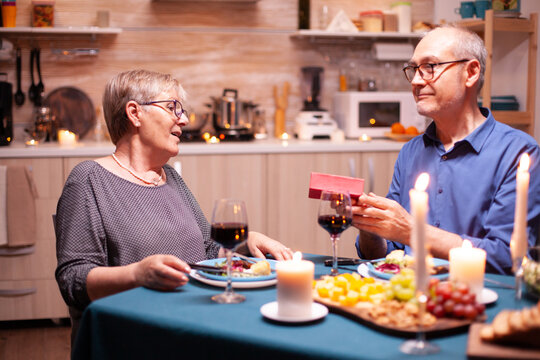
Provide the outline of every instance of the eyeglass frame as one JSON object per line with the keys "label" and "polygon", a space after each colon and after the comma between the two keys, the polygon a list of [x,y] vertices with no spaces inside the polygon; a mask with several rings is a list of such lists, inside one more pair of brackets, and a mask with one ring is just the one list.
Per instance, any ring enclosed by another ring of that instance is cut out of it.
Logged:
{"label": "eyeglass frame", "polygon": [[[171,102],[175,103],[174,104],[174,115],[179,119],[185,114],[187,117],[187,112],[183,107],[182,103],[180,101],[173,99],[169,100],[161,100],[153,101],[142,103],[139,104],[142,105],[154,105],[158,103]],[[171,111],[163,107],[159,106],[157,106],[167,111]],[[177,108],[178,110],[178,105],[180,108],[180,113],[178,113]]]}
{"label": "eyeglass frame", "polygon": [[[428,66],[431,70],[431,72],[422,72],[420,69],[420,77],[424,80],[428,81],[433,79],[435,72],[434,67],[447,64],[458,63],[466,62],[472,59],[460,59],[462,60],[457,60],[435,63],[423,63],[415,66],[413,65],[409,65],[403,68],[402,70],[404,73],[407,80],[411,83],[416,75],[417,71],[422,67]],[[407,73],[407,69],[413,69],[414,73],[410,79]],[[429,79],[424,76],[431,73],[431,77]]]}

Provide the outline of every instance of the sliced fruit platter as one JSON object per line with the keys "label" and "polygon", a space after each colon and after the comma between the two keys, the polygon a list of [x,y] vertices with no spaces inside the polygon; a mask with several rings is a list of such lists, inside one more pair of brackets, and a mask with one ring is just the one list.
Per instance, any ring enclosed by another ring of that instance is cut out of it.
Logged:
{"label": "sliced fruit platter", "polygon": [[[415,296],[414,271],[410,269],[405,269],[393,276],[388,283],[371,278],[364,278],[356,273],[346,273],[334,277],[325,276],[313,283],[313,294],[315,301],[325,305],[333,312],[346,316],[379,330],[389,333],[402,336],[411,336],[419,330],[419,307]],[[474,295],[468,293],[468,289],[465,285],[442,282],[435,278],[431,280],[426,311],[423,317],[422,326],[425,332],[431,335],[436,335],[443,332],[447,334],[452,330],[466,329],[472,322],[484,320],[484,306],[476,303]]]}

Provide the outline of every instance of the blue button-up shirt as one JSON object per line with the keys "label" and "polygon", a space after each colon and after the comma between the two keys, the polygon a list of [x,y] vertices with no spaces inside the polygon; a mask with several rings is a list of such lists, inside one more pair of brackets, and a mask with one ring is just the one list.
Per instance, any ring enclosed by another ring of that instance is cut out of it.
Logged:
{"label": "blue button-up shirt", "polygon": [[[488,109],[481,108],[483,115],[487,117],[486,121],[464,139],[456,143],[448,152],[437,138],[435,122],[431,124],[424,134],[413,139],[403,146],[396,162],[392,181],[387,197],[400,203],[406,210],[410,211],[409,191],[414,187],[418,175],[423,172],[427,172],[431,179],[427,190],[429,197],[428,223],[447,231],[458,234],[464,239],[470,240],[474,246],[486,250],[487,254],[486,271],[500,273],[511,273],[512,262],[509,247],[510,239],[513,229],[516,193],[516,173],[521,154],[528,153],[531,159],[528,204],[528,216],[529,246],[535,245],[540,219],[540,150],[537,142],[527,134],[496,121]],[[397,249],[403,249],[410,254],[410,248],[399,243],[388,241],[388,252]]]}

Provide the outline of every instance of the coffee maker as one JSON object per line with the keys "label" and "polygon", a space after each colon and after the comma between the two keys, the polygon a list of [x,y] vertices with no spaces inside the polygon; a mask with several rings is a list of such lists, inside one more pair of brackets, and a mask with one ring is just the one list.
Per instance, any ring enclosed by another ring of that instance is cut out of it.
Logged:
{"label": "coffee maker", "polygon": [[12,142],[13,138],[12,108],[12,84],[6,81],[8,75],[5,73],[0,73],[0,75],[6,78],[2,81],[0,81],[0,146],[4,146],[8,145]]}
{"label": "coffee maker", "polygon": [[330,138],[330,136],[337,128],[337,124],[330,116],[327,110],[320,107],[320,96],[323,81],[322,77],[324,70],[322,67],[302,67],[301,95],[303,99],[303,107],[301,111],[296,117],[294,130],[295,134],[299,139],[306,140],[310,140],[316,138]]}

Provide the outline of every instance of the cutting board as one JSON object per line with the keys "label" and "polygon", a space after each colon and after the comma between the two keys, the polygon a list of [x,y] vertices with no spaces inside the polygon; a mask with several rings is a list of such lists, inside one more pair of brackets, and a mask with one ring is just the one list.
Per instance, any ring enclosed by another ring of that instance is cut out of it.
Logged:
{"label": "cutting board", "polygon": [[468,357],[475,358],[513,359],[540,359],[540,349],[529,349],[521,347],[516,347],[486,342],[482,341],[480,337],[480,330],[486,324],[473,324],[470,326],[468,339],[467,352]]}
{"label": "cutting board", "polygon": [[[331,312],[339,314],[361,323],[376,330],[392,335],[406,337],[414,337],[418,331],[418,327],[403,328],[378,324],[374,320],[369,314],[369,308],[374,305],[368,303],[355,307],[341,305],[328,299],[319,297],[314,291],[314,300],[328,307]],[[441,318],[432,326],[424,328],[427,337],[434,337],[452,334],[465,331],[473,321],[462,319]]]}
{"label": "cutting board", "polygon": [[92,102],[85,92],[75,87],[60,87],[49,93],[44,102],[44,105],[49,107],[58,124],[58,128],[65,128],[75,133],[82,139],[95,126],[96,120],[95,110]]}

